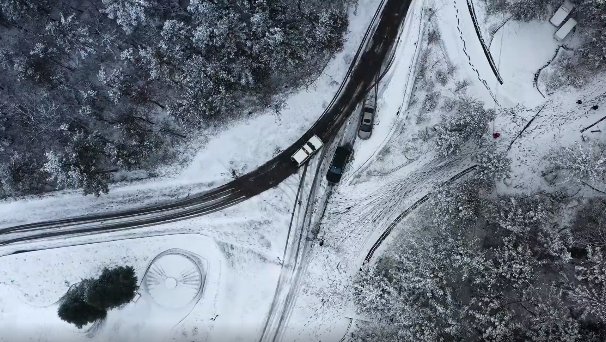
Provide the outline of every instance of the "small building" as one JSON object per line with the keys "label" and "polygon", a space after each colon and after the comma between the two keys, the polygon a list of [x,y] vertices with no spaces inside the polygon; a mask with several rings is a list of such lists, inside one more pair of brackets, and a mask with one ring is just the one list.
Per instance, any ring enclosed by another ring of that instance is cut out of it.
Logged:
{"label": "small building", "polygon": [[550,23],[557,27],[561,25],[568,16],[575,6],[573,3],[568,0],[566,0],[558,9],[550,20]]}
{"label": "small building", "polygon": [[574,29],[577,24],[576,20],[572,18],[570,18],[567,22],[559,28],[554,35],[556,39],[560,41],[566,38],[567,35]]}

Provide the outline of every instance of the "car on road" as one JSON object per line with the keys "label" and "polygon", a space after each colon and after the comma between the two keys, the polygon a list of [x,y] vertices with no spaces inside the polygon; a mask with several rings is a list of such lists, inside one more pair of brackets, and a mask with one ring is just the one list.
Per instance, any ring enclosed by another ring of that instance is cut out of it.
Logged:
{"label": "car on road", "polygon": [[346,165],[352,152],[352,148],[348,145],[338,146],[335,152],[332,162],[326,176],[327,180],[331,183],[338,183],[341,179]]}
{"label": "car on road", "polygon": [[316,135],[314,135],[299,149],[291,156],[291,159],[299,166],[303,165],[309,158],[323,146],[321,139]]}
{"label": "car on road", "polygon": [[372,133],[373,126],[376,106],[376,96],[374,90],[371,90],[365,99],[361,115],[361,118],[358,133],[359,137],[364,140],[369,139]]}

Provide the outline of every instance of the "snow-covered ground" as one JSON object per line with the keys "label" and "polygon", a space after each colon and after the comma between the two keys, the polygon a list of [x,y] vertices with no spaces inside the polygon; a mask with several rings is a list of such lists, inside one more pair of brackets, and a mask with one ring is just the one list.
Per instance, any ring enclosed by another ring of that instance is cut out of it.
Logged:
{"label": "snow-covered ground", "polygon": [[[413,83],[412,75],[420,52],[418,48],[420,35],[424,32],[423,26],[426,13],[422,10],[425,2],[418,0],[411,5],[402,33],[403,38],[396,50],[395,60],[378,93],[377,112],[378,121],[369,140],[357,140],[353,160],[340,184],[332,189],[332,194],[321,223],[318,239],[311,247],[303,263],[301,281],[298,285],[296,300],[288,316],[281,339],[285,341],[339,341],[351,327],[355,313],[351,304],[351,289],[349,285],[352,277],[362,264],[365,254],[369,250],[380,227],[398,214],[398,210],[407,206],[432,185],[434,181],[430,174],[419,174],[415,177],[406,177],[429,161],[424,158],[389,175],[360,178],[369,166],[380,158],[380,152],[394,142],[394,137],[402,133],[401,128],[412,118],[408,116],[407,110]],[[416,184],[413,179],[418,181],[422,179],[426,180],[425,185]]]}
{"label": "snow-covered ground", "polygon": [[[431,126],[439,122],[441,108],[446,98],[469,97],[480,100],[489,108],[497,110],[497,118],[486,133],[489,138],[494,131],[502,134],[496,141],[504,151],[543,105],[542,112],[515,142],[508,154],[512,159],[512,178],[508,184],[500,183],[497,190],[501,193],[529,193],[547,186],[541,176],[545,156],[555,147],[601,138],[595,133],[585,133],[583,138],[579,130],[605,116],[606,85],[601,77],[582,89],[563,88],[544,98],[533,84],[534,74],[552,58],[559,44],[553,39],[554,28],[548,23],[535,21],[527,23],[509,21],[496,32],[491,49],[504,81],[503,85],[499,84],[490,68],[477,37],[464,0],[425,1],[426,7],[436,11],[425,11],[425,36],[434,28],[440,33],[440,41],[428,49],[427,37],[421,41],[421,51],[416,50],[419,25],[409,20],[404,29],[405,38],[396,51],[396,59],[389,75],[379,87],[377,115],[378,121],[371,139],[356,141],[353,160],[339,185],[334,188],[320,227],[319,240],[312,247],[307,257],[298,294],[283,336],[286,341],[343,341],[355,330],[356,322],[366,318],[357,316],[352,300],[352,281],[374,243],[396,217],[425,195],[430,194],[472,163],[464,156],[448,159],[436,158],[431,139]],[[378,256],[405,225],[400,222],[374,255]],[[433,92],[438,92],[438,104],[427,111],[425,100]],[[504,18],[488,18],[479,6],[482,22],[498,23]],[[412,17],[418,20],[423,1],[415,1]],[[437,76],[445,71],[449,78],[442,83]],[[604,121],[594,129],[606,130]],[[460,81],[469,81],[468,85],[459,89]],[[590,108],[595,104],[601,106],[597,111]],[[582,105],[575,103],[578,98],[584,100]]]}
{"label": "snow-covered ground", "polygon": [[248,118],[235,122],[215,132],[203,132],[198,153],[186,168],[179,167],[168,176],[154,179],[110,186],[110,194],[96,198],[92,196],[84,196],[78,191],[62,191],[40,196],[32,196],[16,201],[0,201],[0,226],[58,218],[139,207],[178,198],[215,187],[233,179],[234,174],[239,175],[253,170],[272,158],[303,135],[319,117],[330,102],[343,80],[376,10],[380,0],[359,0],[357,5],[350,9],[348,30],[343,49],[330,60],[318,78],[302,89],[295,89],[284,95],[282,105],[279,109],[272,108],[260,113],[252,113]]}
{"label": "snow-covered ground", "polygon": [[[47,249],[0,257],[0,341],[166,341],[210,340],[215,341],[247,341],[259,336],[272,301],[281,267],[288,227],[301,175],[295,175],[274,189],[233,207],[204,217],[156,226],[142,231],[113,233],[93,236],[25,244],[0,251],[3,255],[15,249]],[[158,254],[173,249],[183,250],[198,257],[202,262],[205,278],[202,296],[196,306],[170,309],[159,307],[149,295],[142,295],[138,301],[110,311],[105,322],[93,330],[80,330],[60,320],[57,315],[58,301],[71,285],[85,278],[98,276],[103,267],[130,265],[134,267],[140,283],[150,263]]]}
{"label": "snow-covered ground", "polygon": [[320,77],[303,89],[298,89],[284,99],[284,105],[277,110],[273,109],[253,115],[248,119],[234,123],[215,135],[200,151],[189,166],[177,177],[191,183],[223,183],[231,179],[231,169],[241,174],[251,171],[289,146],[308,130],[326,108],[336,93],[360,44],[380,1],[374,0],[360,0],[349,16],[349,26],[343,50],[330,60]]}
{"label": "snow-covered ground", "polygon": [[497,88],[497,96],[501,103],[508,106],[520,104],[526,107],[532,107],[541,104],[545,99],[533,85],[534,74],[551,59],[558,48],[559,44],[553,37],[556,28],[547,21],[540,21],[522,22],[510,20],[495,34],[491,51],[505,84]]}
{"label": "snow-covered ground", "polygon": [[[54,249],[2,257],[0,265],[0,340],[11,341],[11,331],[28,331],[29,341],[44,341],[60,335],[64,341],[91,339],[56,318],[56,302],[75,281],[97,275],[104,266],[132,264],[140,277],[155,255],[175,247],[198,255],[205,263],[207,278],[203,296],[191,312],[169,313],[153,309],[146,298],[109,313],[107,321],[94,334],[93,340],[218,340],[258,341],[274,299],[285,300],[284,321],[279,341],[340,341],[354,329],[358,318],[352,302],[352,280],[378,236],[405,210],[471,164],[467,157],[437,158],[430,128],[438,122],[446,99],[467,96],[483,101],[486,107],[499,110],[497,118],[486,133],[501,132],[496,142],[505,150],[511,144],[512,176],[509,183],[497,186],[500,193],[526,193],[546,187],[542,174],[545,156],[555,147],[604,138],[598,133],[579,131],[606,114],[606,78],[598,76],[583,89],[563,88],[543,97],[533,85],[534,75],[553,55],[558,45],[552,38],[554,29],[547,23],[508,21],[495,35],[491,48],[505,84],[499,85],[490,68],[479,43],[464,0],[414,0],[405,23],[392,66],[379,87],[376,125],[371,139],[354,143],[354,157],[341,183],[330,190],[323,185],[315,202],[320,206],[329,198],[316,241],[301,235],[303,260],[296,276],[298,249],[293,254],[295,264],[282,260],[301,174],[291,177],[276,188],[240,204],[211,215],[130,232],[113,233],[93,237],[97,243],[71,247],[65,245],[90,242],[91,237],[49,241],[37,246]],[[200,182],[199,189],[215,185],[231,178],[231,168],[241,173],[250,170],[301,134],[312,122],[332,95],[329,90],[339,85],[338,73],[351,56],[344,52],[328,64],[323,76],[305,92],[293,94],[280,115],[269,113],[259,114],[216,135],[185,172],[166,184]],[[0,205],[0,215],[23,218],[32,215],[65,215],[65,200],[51,199]],[[365,29],[362,18],[369,19],[378,1],[360,1],[357,24],[351,23],[351,38]],[[139,185],[130,185],[131,191],[114,190],[116,198],[153,202],[151,187],[145,192],[138,192]],[[100,211],[112,201],[85,199],[78,210]],[[293,285],[294,302],[282,296],[288,288],[277,288],[281,276],[287,278],[283,285]],[[504,18],[489,18],[478,5],[480,22],[493,25]],[[429,44],[430,31],[439,31],[439,41]],[[307,221],[300,206],[295,218]],[[276,137],[279,126],[289,133]],[[437,105],[429,105],[427,99],[437,97]],[[392,233],[392,238],[405,225],[399,224]],[[315,105],[308,116],[299,113]],[[606,130],[606,120],[594,128]],[[388,238],[375,256],[390,244]],[[77,195],[68,195],[64,197],[76,202]],[[210,173],[197,172],[207,166]]]}

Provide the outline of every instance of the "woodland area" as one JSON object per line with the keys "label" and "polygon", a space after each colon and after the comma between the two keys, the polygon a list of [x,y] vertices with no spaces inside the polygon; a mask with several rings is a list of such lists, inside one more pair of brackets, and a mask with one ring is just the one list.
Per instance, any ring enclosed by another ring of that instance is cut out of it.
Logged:
{"label": "woodland area", "polygon": [[497,146],[486,130],[496,113],[470,98],[462,97],[457,99],[447,99],[441,107],[442,116],[439,123],[433,127],[433,149],[441,159],[468,157],[476,166],[473,173],[454,183],[436,188],[427,201],[399,225],[397,236],[375,263],[363,267],[358,273],[354,283],[354,299],[359,310],[358,329],[354,335],[353,341],[584,341],[606,341],[606,200],[606,157],[606,145],[599,140],[579,142],[568,146],[555,146],[543,157],[540,172],[546,187],[538,192],[513,194],[498,190],[497,183],[506,184],[510,176],[511,160],[504,145]]}
{"label": "woodland area", "polygon": [[478,191],[478,180],[472,178],[438,193],[407,225],[408,229],[398,238],[391,250],[380,258],[374,267],[365,269],[359,275],[356,285],[356,297],[363,316],[369,320],[357,334],[357,341],[604,341],[606,336],[606,261],[603,250],[606,243],[606,201],[602,198],[587,199],[573,203],[558,194],[538,194],[526,197],[512,196],[498,196],[486,191]]}
{"label": "woodland area", "polygon": [[288,0],[98,0],[2,0],[0,4],[0,156],[0,198],[4,198],[68,188],[82,188],[85,194],[108,193],[108,185],[126,175],[153,176],[158,167],[178,160],[178,150],[206,127],[227,122],[273,103],[276,95],[299,85],[319,72],[327,59],[342,46],[343,35],[347,27],[347,9],[352,1]]}

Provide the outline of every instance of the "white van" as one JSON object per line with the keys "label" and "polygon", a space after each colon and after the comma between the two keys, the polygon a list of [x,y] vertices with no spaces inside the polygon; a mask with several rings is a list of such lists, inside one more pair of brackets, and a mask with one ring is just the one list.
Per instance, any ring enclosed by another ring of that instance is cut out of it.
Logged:
{"label": "white van", "polygon": [[577,25],[577,21],[574,19],[570,18],[565,24],[561,26],[559,30],[554,35],[557,40],[560,41],[566,38],[566,37],[572,30]]}
{"label": "white van", "polygon": [[561,25],[570,13],[574,8],[575,7],[573,3],[572,3],[568,0],[566,0],[558,9],[550,20],[551,24],[552,24],[557,27]]}
{"label": "white van", "polygon": [[291,156],[291,159],[299,166],[303,165],[309,158],[323,146],[321,139],[316,135],[314,135],[299,149]]}

